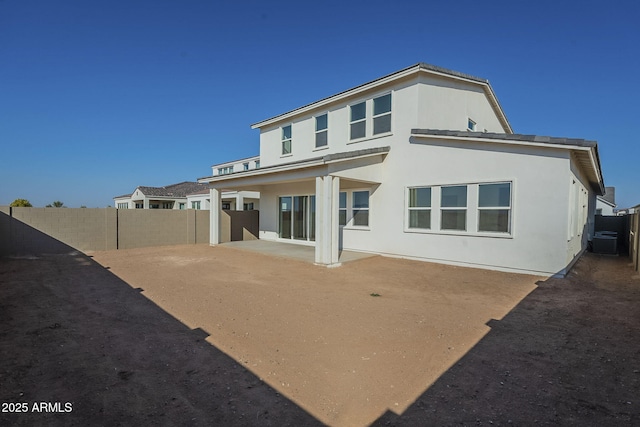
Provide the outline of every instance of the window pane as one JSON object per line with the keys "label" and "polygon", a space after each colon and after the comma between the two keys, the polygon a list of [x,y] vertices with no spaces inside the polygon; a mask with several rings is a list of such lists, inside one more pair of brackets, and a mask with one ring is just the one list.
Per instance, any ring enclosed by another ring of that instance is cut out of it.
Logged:
{"label": "window pane", "polygon": [[282,154],[287,154],[291,153],[291,140],[287,140],[282,142]]}
{"label": "window pane", "polygon": [[353,193],[353,207],[354,209],[363,208],[368,208],[369,206],[369,192],[367,191],[356,191],[354,192]]}
{"label": "window pane", "polygon": [[346,225],[346,216],[347,214],[346,209],[341,209],[339,212],[339,225],[344,226]]}
{"label": "window pane", "polygon": [[327,131],[322,131],[324,132],[320,132],[316,133],[315,147],[319,147],[326,146],[328,143],[328,138]]}
{"label": "window pane", "polygon": [[368,210],[354,210],[353,223],[353,225],[358,226],[368,226],[368,222],[369,212]]}
{"label": "window pane", "polygon": [[430,229],[431,217],[431,210],[409,210],[409,228]]}
{"label": "window pane", "polygon": [[351,124],[350,128],[351,130],[350,139],[364,138],[365,136],[366,127],[366,123],[367,122],[364,121],[352,124]]}
{"label": "window pane", "polygon": [[292,201],[291,197],[279,197],[280,204],[279,208],[280,212],[279,224],[280,228],[280,238],[291,238],[291,219]]}
{"label": "window pane", "polygon": [[364,102],[351,106],[351,121],[360,120],[360,119],[364,119],[366,115],[366,104],[367,103]]}
{"label": "window pane", "polygon": [[283,127],[282,130],[282,138],[283,140],[287,139],[291,139],[292,135],[292,129],[290,124],[289,126]]}
{"label": "window pane", "polygon": [[485,184],[479,185],[479,207],[510,207],[510,191],[511,183],[500,183],[498,184]]}
{"label": "window pane", "polygon": [[346,199],[347,201],[347,196],[346,192],[340,192],[339,195],[339,208],[342,209],[346,209],[347,205]]}
{"label": "window pane", "polygon": [[316,117],[316,131],[327,129],[327,116],[326,114],[321,116]]}
{"label": "window pane", "polygon": [[311,195],[310,198],[309,206],[310,211],[309,228],[309,240],[314,241],[315,241],[316,217],[316,211],[315,196]]}
{"label": "window pane", "polygon": [[450,187],[442,187],[441,192],[441,207],[467,207],[467,186],[452,186]]}
{"label": "window pane", "polygon": [[431,188],[428,187],[424,188],[413,188],[409,189],[409,207],[431,207]]}
{"label": "window pane", "polygon": [[391,94],[390,94],[377,98],[373,100],[374,108],[374,115],[382,114],[391,111]]}
{"label": "window pane", "polygon": [[373,122],[373,133],[374,135],[382,133],[391,132],[391,114],[387,114],[387,115],[376,117]]}
{"label": "window pane", "polygon": [[506,209],[502,210],[479,210],[479,224],[478,231],[499,232],[509,232],[509,210]]}
{"label": "window pane", "polygon": [[441,210],[441,229],[446,230],[466,230],[466,210]]}

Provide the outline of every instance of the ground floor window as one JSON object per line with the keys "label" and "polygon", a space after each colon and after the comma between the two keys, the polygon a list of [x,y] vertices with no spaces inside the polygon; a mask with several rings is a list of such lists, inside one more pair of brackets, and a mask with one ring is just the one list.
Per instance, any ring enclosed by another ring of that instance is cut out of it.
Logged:
{"label": "ground floor window", "polygon": [[136,203],[135,206],[136,209],[143,209],[144,206],[143,203]]}
{"label": "ground floor window", "polygon": [[512,227],[512,182],[494,182],[462,185],[428,186],[407,188],[405,226],[407,231],[424,230],[463,232],[478,233],[495,233],[510,234]]}
{"label": "ground floor window", "polygon": [[243,209],[246,211],[247,210],[254,210],[254,203],[252,202],[248,203],[244,203],[243,205]]}
{"label": "ground floor window", "polygon": [[301,195],[299,196],[283,196],[279,197],[279,237],[285,239],[293,239],[300,240],[315,241],[315,228],[316,212],[315,195]]}
{"label": "ground floor window", "polygon": [[510,233],[511,203],[511,183],[496,183],[494,184],[480,184],[478,198],[478,231],[487,232],[497,232]]}
{"label": "ground floor window", "polygon": [[118,209],[128,209],[128,203],[124,202],[126,203],[118,203]]}
{"label": "ground floor window", "polygon": [[408,227],[415,229],[431,229],[431,187],[417,187],[408,189]]}
{"label": "ground floor window", "polygon": [[352,190],[350,191],[344,191],[339,193],[339,205],[338,209],[339,221],[339,226],[368,227],[370,220],[369,216],[370,208],[370,192],[367,190]]}
{"label": "ground floor window", "polygon": [[194,209],[199,210],[201,207],[201,202],[199,201],[192,201],[191,204],[191,208]]}

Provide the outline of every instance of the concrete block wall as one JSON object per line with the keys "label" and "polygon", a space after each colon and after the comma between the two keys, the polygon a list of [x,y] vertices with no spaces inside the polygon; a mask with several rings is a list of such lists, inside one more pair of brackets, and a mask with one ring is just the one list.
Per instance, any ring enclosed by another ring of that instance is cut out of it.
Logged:
{"label": "concrete block wall", "polygon": [[90,251],[125,249],[141,247],[184,244],[209,244],[209,212],[193,210],[121,210],[110,208],[89,209],[83,208],[12,208],[0,206],[0,254],[19,254],[68,253],[75,250]]}
{"label": "concrete block wall", "polygon": [[116,226],[117,213],[115,209],[83,209],[45,208],[13,208],[3,207],[1,212],[3,217],[2,246],[4,253],[28,254],[35,253],[65,253],[75,250],[85,251],[94,250],[107,250],[116,249],[116,236],[113,232]]}

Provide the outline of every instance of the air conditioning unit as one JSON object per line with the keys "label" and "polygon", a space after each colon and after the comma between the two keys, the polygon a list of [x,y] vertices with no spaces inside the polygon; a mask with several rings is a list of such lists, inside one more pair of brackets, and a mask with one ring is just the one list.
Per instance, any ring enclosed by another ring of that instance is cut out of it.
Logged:
{"label": "air conditioning unit", "polygon": [[593,243],[593,252],[599,254],[606,254],[617,255],[617,232],[612,232],[604,231],[595,233],[592,243]]}

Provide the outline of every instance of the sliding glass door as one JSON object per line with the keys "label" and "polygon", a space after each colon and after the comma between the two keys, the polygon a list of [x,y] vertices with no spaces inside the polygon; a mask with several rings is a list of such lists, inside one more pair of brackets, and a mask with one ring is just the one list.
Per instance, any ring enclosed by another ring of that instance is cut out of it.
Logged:
{"label": "sliding glass door", "polygon": [[306,240],[315,241],[315,196],[311,195],[304,195],[302,196],[285,196],[279,197],[279,237],[287,239]]}

